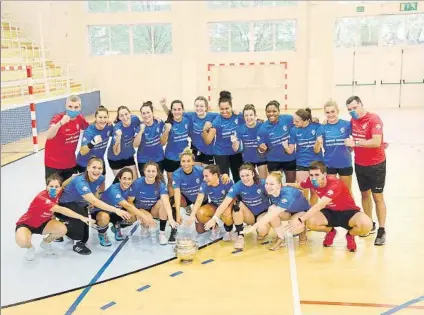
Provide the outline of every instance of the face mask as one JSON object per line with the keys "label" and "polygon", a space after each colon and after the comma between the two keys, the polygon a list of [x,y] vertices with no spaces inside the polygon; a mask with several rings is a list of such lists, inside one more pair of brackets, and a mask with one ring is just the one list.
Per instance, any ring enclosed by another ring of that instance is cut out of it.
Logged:
{"label": "face mask", "polygon": [[353,111],[349,111],[349,113],[354,120],[355,118],[355,120],[359,119],[359,115],[355,112],[357,111],[351,110]]}
{"label": "face mask", "polygon": [[74,118],[78,116],[81,112],[82,111],[74,111],[67,109],[66,108],[66,113],[69,117],[70,115],[70,118]]}
{"label": "face mask", "polygon": [[319,186],[318,179],[314,178],[312,178],[311,181],[312,185],[316,188],[320,187]]}
{"label": "face mask", "polygon": [[57,195],[57,189],[53,187],[49,187],[51,188],[48,188],[48,193],[51,198],[55,198]]}

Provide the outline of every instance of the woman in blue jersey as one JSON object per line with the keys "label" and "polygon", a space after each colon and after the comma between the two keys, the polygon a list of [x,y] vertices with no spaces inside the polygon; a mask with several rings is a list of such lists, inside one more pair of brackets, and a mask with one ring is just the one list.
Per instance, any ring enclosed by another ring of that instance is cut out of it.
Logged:
{"label": "woman in blue jersey", "polygon": [[274,100],[268,103],[265,108],[267,119],[261,126],[258,132],[260,138],[259,142],[258,151],[260,154],[264,154],[267,161],[267,168],[268,172],[279,171],[283,171],[287,182],[295,182],[296,178],[296,160],[294,155],[287,154],[281,144],[290,137],[290,130],[293,125],[293,116],[285,114],[280,115],[280,104]]}
{"label": "woman in blue jersey", "polygon": [[117,117],[115,121],[115,125],[113,131],[112,140],[108,150],[108,161],[115,177],[121,168],[128,167],[133,171],[135,177],[138,177],[136,165],[134,158],[135,151],[134,146],[134,139],[137,135],[140,129],[140,121],[138,117],[132,114],[126,106],[119,106],[117,112]]}
{"label": "woman in blue jersey", "polygon": [[[296,182],[300,183],[305,179],[309,177],[309,165],[314,161],[322,161],[322,155],[321,148],[317,140],[318,129],[322,126],[318,123],[314,123],[312,120],[311,110],[308,108],[304,109],[300,109],[295,112],[293,123],[294,123],[294,127],[290,131],[290,139],[283,142],[283,147],[288,154],[292,154],[295,152],[297,168],[296,171]],[[316,194],[311,191],[310,200],[311,205],[315,204],[318,198]],[[308,195],[305,191],[306,196]]]}
{"label": "woman in blue jersey", "polygon": [[206,122],[204,130],[204,135],[205,143],[209,145],[215,139],[213,146],[215,163],[219,166],[221,173],[229,174],[231,168],[232,177],[235,183],[240,180],[239,173],[239,169],[243,162],[242,156],[241,152],[234,152],[232,147],[231,136],[235,134],[238,126],[244,123],[242,114],[237,115],[233,112],[232,103],[232,97],[230,92],[226,91],[221,91],[220,93],[219,104],[220,114],[212,123]]}
{"label": "woman in blue jersey", "polygon": [[[262,217],[259,221],[252,226],[243,231],[244,235],[255,230],[266,235],[272,226],[277,235],[270,243],[269,249],[274,251],[277,250],[285,245],[284,230],[280,221],[296,220],[310,209],[310,205],[300,190],[292,187],[286,186],[283,187],[283,176],[281,172],[271,172],[266,180],[265,187],[270,199],[271,205],[266,215]],[[299,233],[299,244],[303,245],[307,243],[307,239],[306,230],[303,225],[302,229]]]}
{"label": "woman in blue jersey", "polygon": [[[159,218],[160,222],[159,235],[159,243],[162,245],[166,245],[168,241],[165,234],[166,223],[168,221],[172,229],[177,228],[178,224],[173,218],[172,211],[169,199],[168,191],[158,164],[154,162],[147,162],[144,166],[143,172],[145,176],[139,178],[133,182],[128,198],[128,201],[135,204],[136,208],[143,212],[146,211],[150,213],[153,218]],[[148,236],[149,232],[150,220],[146,221],[142,219],[141,236]]]}
{"label": "woman in blue jersey", "polygon": [[214,227],[218,219],[236,197],[237,199],[233,207],[233,219],[238,237],[234,245],[235,250],[242,250],[244,247],[244,235],[241,233],[243,229],[243,223],[250,225],[252,225],[260,219],[265,214],[269,207],[269,199],[265,190],[265,179],[260,179],[253,165],[249,163],[246,163],[241,166],[239,171],[241,180],[232,186],[226,197],[216,211],[214,216],[205,225],[205,229],[208,230]]}
{"label": "woman in blue jersey", "polygon": [[[104,164],[100,158],[94,157],[88,161],[86,171],[83,173],[71,178],[64,183],[64,189],[59,201],[59,205],[68,208],[81,215],[88,217],[88,206],[91,205],[96,208],[115,213],[125,219],[130,219],[130,214],[115,207],[109,205],[97,198],[100,187],[105,180],[102,174]],[[67,226],[68,230],[66,235],[70,238],[74,240],[73,250],[79,254],[86,255],[91,254],[91,250],[86,247],[86,243],[89,238],[89,227],[83,222],[77,219],[62,216],[58,214],[57,217],[63,222],[67,222]]]}
{"label": "woman in blue jersey", "polygon": [[[216,210],[221,204],[234,183],[227,178],[223,178],[220,173],[218,165],[207,165],[203,171],[203,180],[191,213],[189,218],[185,222],[186,226],[191,226],[195,222],[196,231],[200,234],[205,232],[204,226],[215,214]],[[220,217],[224,224],[225,233],[223,239],[225,241],[231,241],[231,232],[233,227],[232,208],[233,201],[224,211]],[[212,229],[210,240],[216,240],[219,236],[219,228],[217,224]],[[209,202],[205,204],[205,198]]]}
{"label": "woman in blue jersey", "polygon": [[134,140],[134,147],[138,147],[137,154],[138,169],[140,173],[140,176],[144,176],[143,170],[146,162],[150,161],[157,162],[162,174],[164,167],[164,151],[161,142],[161,136],[165,125],[163,121],[155,119],[153,113],[153,107],[152,102],[148,101],[141,106],[140,110],[143,122],[140,126],[140,130]]}
{"label": "woman in blue jersey", "polygon": [[338,118],[339,108],[335,101],[328,101],[324,106],[325,116],[326,114],[327,123],[319,128],[317,140],[319,146],[324,149],[324,155],[323,159],[326,166],[328,176],[335,176],[339,175],[340,179],[345,183],[351,192],[353,170],[351,149],[346,146],[344,141],[351,136],[351,122]]}
{"label": "woman in blue jersey", "polygon": [[161,137],[161,144],[166,146],[165,153],[164,168],[167,173],[168,189],[170,196],[173,196],[172,179],[172,175],[180,166],[180,155],[188,145],[188,138],[191,127],[191,121],[186,117],[184,117],[184,106],[181,100],[173,100],[171,105],[165,125],[164,131]]}
{"label": "woman in blue jersey", "polygon": [[239,152],[241,148],[242,154],[243,162],[248,162],[254,165],[258,170],[259,177],[265,179],[267,176],[267,163],[264,155],[258,152],[258,147],[260,143],[260,139],[258,133],[262,123],[258,122],[256,110],[253,104],[246,104],[243,110],[243,115],[245,123],[238,127],[235,134],[231,136],[232,147],[235,152]]}
{"label": "woman in blue jersey", "polygon": [[100,200],[119,209],[126,210],[131,216],[129,219],[125,220],[120,216],[115,213],[111,213],[97,208],[93,209],[90,214],[92,218],[96,220],[99,240],[101,246],[111,246],[112,244],[108,238],[107,231],[109,227],[109,223],[112,223],[112,232],[114,233],[116,241],[122,241],[124,238],[120,228],[129,226],[134,223],[137,219],[153,227],[156,225],[150,213],[146,211],[137,209],[133,204],[127,201],[133,181],[133,174],[131,168],[125,167],[118,172],[114,182],[101,196]]}

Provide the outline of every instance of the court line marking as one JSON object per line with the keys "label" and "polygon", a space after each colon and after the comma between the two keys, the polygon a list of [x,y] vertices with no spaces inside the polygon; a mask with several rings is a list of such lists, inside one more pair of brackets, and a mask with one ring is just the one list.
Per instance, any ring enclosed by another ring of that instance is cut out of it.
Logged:
{"label": "court line marking", "polygon": [[65,314],[67,315],[71,315],[82,301],[88,293],[92,287],[92,285],[96,283],[97,281],[105,271],[112,262],[128,241],[130,236],[132,236],[134,232],[135,232],[139,225],[138,221],[118,247],[115,250],[105,263],[99,270],[89,283],[87,287],[83,290],[75,301],[74,301]]}
{"label": "court line marking", "polygon": [[210,259],[203,261],[201,264],[205,265],[206,264],[213,262],[214,262],[214,259]]}
{"label": "court line marking", "polygon": [[[345,302],[323,301],[313,301],[301,300],[301,304],[308,305],[338,306],[359,307],[365,307],[386,308],[396,308],[400,306],[401,305],[387,304],[370,303],[352,302]],[[408,305],[407,306],[403,308],[414,309],[424,309],[424,306],[420,306]]]}
{"label": "court line marking", "polygon": [[183,274],[183,272],[182,271],[179,271],[175,272],[171,274],[170,273],[170,277],[175,277],[181,274]]}
{"label": "court line marking", "polygon": [[99,308],[102,310],[105,310],[117,304],[113,301]]}
{"label": "court line marking", "polygon": [[[419,297],[404,303],[389,310],[381,314],[382,315],[390,315],[395,313],[403,309],[408,308],[410,305],[424,301],[424,295],[420,297]],[[421,308],[424,309],[424,306]]]}
{"label": "court line marking", "polygon": [[144,285],[146,286],[141,287],[138,289],[136,290],[139,292],[141,292],[150,288],[152,286],[148,285]]}
{"label": "court line marking", "polygon": [[293,308],[293,315],[302,315],[301,307],[299,287],[298,279],[297,275],[296,256],[294,247],[293,236],[291,233],[286,233],[285,238],[286,236],[287,242],[289,261],[289,265],[290,273]]}
{"label": "court line marking", "polygon": [[[21,157],[15,160],[9,162],[2,165],[0,166],[3,167],[4,167],[11,164],[19,161],[23,159],[31,156],[38,153],[39,152],[44,150],[44,148],[40,149],[39,148],[38,152],[33,152],[27,155]],[[6,154],[9,152],[3,152]],[[28,153],[26,152],[21,152],[24,153]]]}

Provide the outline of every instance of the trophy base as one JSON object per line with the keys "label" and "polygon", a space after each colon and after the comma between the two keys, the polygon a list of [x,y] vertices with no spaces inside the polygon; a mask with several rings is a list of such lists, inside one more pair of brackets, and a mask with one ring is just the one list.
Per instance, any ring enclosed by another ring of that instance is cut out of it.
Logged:
{"label": "trophy base", "polygon": [[183,264],[191,264],[193,261],[193,259],[180,259],[180,263]]}

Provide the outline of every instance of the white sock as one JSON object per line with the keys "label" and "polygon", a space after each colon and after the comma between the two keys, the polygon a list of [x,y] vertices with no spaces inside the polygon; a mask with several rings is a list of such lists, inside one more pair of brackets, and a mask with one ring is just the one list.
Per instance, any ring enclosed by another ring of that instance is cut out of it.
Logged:
{"label": "white sock", "polygon": [[281,225],[277,227],[274,227],[274,230],[280,239],[284,239],[284,230],[282,225]]}

